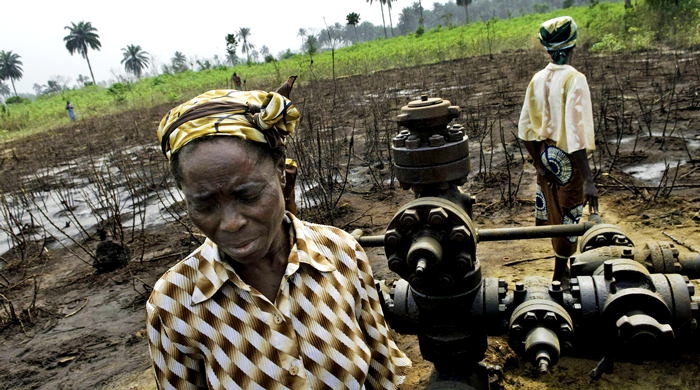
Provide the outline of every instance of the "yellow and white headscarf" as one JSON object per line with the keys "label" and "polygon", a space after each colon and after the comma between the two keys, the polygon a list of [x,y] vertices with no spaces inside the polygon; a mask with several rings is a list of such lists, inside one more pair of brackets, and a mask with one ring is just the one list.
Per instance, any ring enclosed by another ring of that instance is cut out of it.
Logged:
{"label": "yellow and white headscarf", "polygon": [[541,24],[539,32],[539,40],[545,47],[547,51],[554,52],[553,58],[557,64],[563,64],[566,57],[563,51],[576,46],[577,42],[577,26],[574,20],[569,16],[562,16],[562,17],[551,19]]}
{"label": "yellow and white headscarf", "polygon": [[157,133],[163,152],[168,159],[182,147],[189,142],[200,137],[218,135],[234,136],[255,142],[268,143],[271,148],[278,148],[284,145],[286,136],[293,133],[300,118],[300,114],[289,99],[276,92],[224,90],[213,90],[198,96],[172,109],[161,121]]}

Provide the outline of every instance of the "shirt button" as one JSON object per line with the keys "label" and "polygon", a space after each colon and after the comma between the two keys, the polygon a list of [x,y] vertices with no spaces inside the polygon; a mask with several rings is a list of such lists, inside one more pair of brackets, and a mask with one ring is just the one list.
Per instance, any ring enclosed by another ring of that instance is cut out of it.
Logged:
{"label": "shirt button", "polygon": [[289,370],[289,373],[294,376],[296,376],[299,372],[299,371],[298,367],[294,366],[291,366]]}
{"label": "shirt button", "polygon": [[283,322],[283,318],[279,314],[275,314],[273,318],[275,324],[279,325],[280,324]]}

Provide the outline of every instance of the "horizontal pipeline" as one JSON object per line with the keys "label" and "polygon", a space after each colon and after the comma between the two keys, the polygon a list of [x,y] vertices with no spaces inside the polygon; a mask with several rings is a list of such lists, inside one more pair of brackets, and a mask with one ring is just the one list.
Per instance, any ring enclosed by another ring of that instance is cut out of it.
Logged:
{"label": "horizontal pipeline", "polygon": [[[561,237],[577,236],[581,236],[596,224],[592,222],[585,222],[583,223],[568,225],[557,225],[509,228],[483,229],[477,229],[477,242],[498,241],[526,239],[531,239]],[[384,235],[377,236],[361,236],[358,241],[362,247],[379,247],[384,246]]]}

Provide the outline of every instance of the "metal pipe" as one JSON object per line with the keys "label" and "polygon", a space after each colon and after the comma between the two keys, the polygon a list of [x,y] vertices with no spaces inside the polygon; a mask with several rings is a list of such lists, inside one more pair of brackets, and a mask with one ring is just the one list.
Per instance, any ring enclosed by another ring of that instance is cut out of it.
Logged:
{"label": "metal pipe", "polygon": [[[557,225],[529,227],[506,228],[486,229],[477,229],[477,241],[480,242],[509,240],[546,238],[576,236],[581,236],[596,224],[592,222],[584,222],[579,224],[567,225]],[[358,241],[362,247],[380,247],[384,246],[384,235],[377,236],[361,236]]]}
{"label": "metal pipe", "polygon": [[378,236],[362,236],[357,239],[358,243],[363,247],[383,247],[385,244],[385,239],[384,235],[380,235]]}
{"label": "metal pipe", "polygon": [[529,227],[507,228],[485,229],[477,229],[477,242],[498,241],[507,240],[530,239],[577,236],[581,236],[596,224],[592,222],[585,222],[583,223],[568,225],[557,225]]}

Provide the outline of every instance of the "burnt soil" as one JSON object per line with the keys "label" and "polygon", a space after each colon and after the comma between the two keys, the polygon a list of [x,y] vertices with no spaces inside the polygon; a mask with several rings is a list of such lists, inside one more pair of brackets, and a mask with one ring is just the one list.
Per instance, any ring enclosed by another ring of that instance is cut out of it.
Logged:
{"label": "burnt soil", "polygon": [[[352,173],[333,212],[332,223],[349,231],[360,227],[368,235],[382,232],[400,206],[411,199],[411,193],[391,186],[391,174],[386,152],[387,137],[398,130],[392,120],[400,107],[424,92],[450,100],[464,109],[458,123],[464,123],[471,140],[472,174],[463,189],[478,196],[473,216],[478,227],[531,226],[534,222],[534,171],[513,136],[528,78],[547,63],[539,51],[496,55],[494,59],[476,58],[328,81],[311,82],[296,89],[293,94],[304,116],[314,119],[302,123],[297,139],[311,136],[314,127],[333,128],[340,143],[351,133],[356,137],[348,168],[344,157],[339,165]],[[150,288],[164,272],[197,246],[198,234],[191,235],[180,223],[169,222],[143,232],[130,243],[133,258],[126,268],[105,274],[95,274],[84,251],[70,245],[66,249],[40,240],[26,247],[24,261],[16,248],[3,255],[0,264],[0,316],[0,389],[156,389],[150,369],[145,328],[145,303]],[[662,230],[700,248],[700,179],[699,152],[691,142],[700,139],[700,55],[693,53],[657,53],[596,57],[581,53],[573,64],[587,76],[595,103],[598,148],[594,155],[602,218],[621,227],[637,245],[652,240],[668,241]],[[114,150],[156,145],[155,127],[172,104],[144,109],[136,107],[123,114],[77,121],[75,125],[4,144],[0,168],[2,192],[18,191],[17,183],[46,186],[47,192],[59,184],[49,181],[39,182],[33,172],[44,167],[58,166],[86,154],[101,156]],[[503,389],[700,389],[700,351],[692,345],[684,355],[638,365],[616,361],[615,373],[590,384],[588,373],[602,356],[564,356],[548,375],[541,375],[527,362],[513,354],[505,337],[490,337],[486,363],[503,366]],[[552,276],[552,259],[535,260],[508,266],[510,262],[552,255],[549,240],[480,243],[477,251],[485,277],[504,278],[510,285],[526,276]],[[402,389],[417,389],[425,386],[431,367],[420,355],[416,337],[396,335],[397,342],[415,364]],[[392,278],[381,249],[368,249],[376,278]],[[329,223],[331,218],[319,207],[302,210],[302,219]],[[157,150],[139,155],[151,164],[163,164]],[[97,240],[83,240],[80,244],[94,250]],[[9,319],[10,301],[19,319]],[[661,163],[660,175],[651,171]]]}

